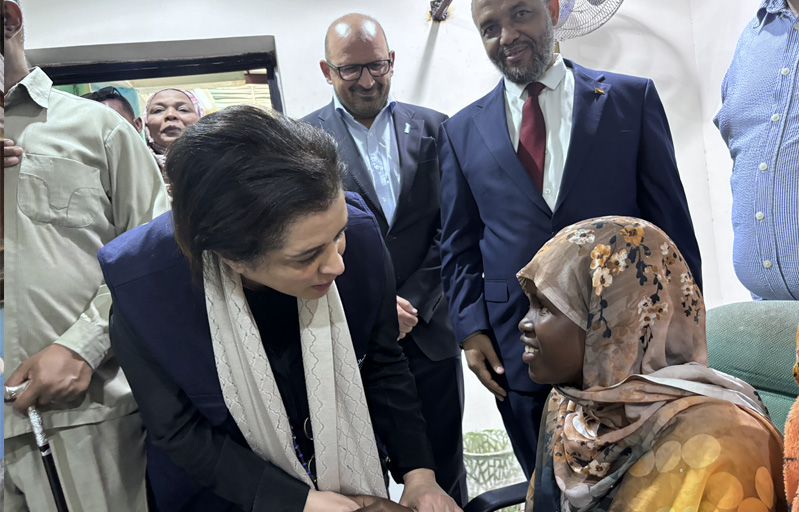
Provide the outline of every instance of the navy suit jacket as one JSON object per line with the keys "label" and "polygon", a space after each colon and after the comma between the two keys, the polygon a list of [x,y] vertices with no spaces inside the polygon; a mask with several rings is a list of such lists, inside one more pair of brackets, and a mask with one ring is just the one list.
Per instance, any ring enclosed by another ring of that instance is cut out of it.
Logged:
{"label": "navy suit jacket", "polygon": [[[265,463],[250,449],[226,407],[216,371],[203,290],[192,281],[187,260],[179,250],[173,236],[171,211],[124,234],[100,249],[98,258],[114,300],[110,331],[113,349],[127,375],[147,429],[148,475],[159,511],[222,512],[234,503],[255,510],[301,510],[307,491],[303,483],[275,468],[266,476]],[[418,404],[414,382],[396,339],[398,330],[391,269],[375,219],[357,194],[347,193],[348,213],[347,248],[344,254],[345,272],[336,279],[361,372],[374,429],[390,455],[392,471],[434,466]]]}
{"label": "navy suit jacket", "polygon": [[399,151],[401,186],[393,223],[389,228],[373,185],[373,180],[343,120],[331,101],[328,105],[304,117],[304,121],[321,128],[336,139],[342,159],[347,163],[348,171],[344,181],[345,188],[361,195],[376,218],[393,262],[398,295],[408,300],[417,308],[420,321],[409,336],[429,359],[436,361],[457,356],[461,350],[455,340],[441,283],[440,256],[440,172],[435,138],[441,125],[447,118],[444,114],[422,107],[397,102],[392,113]]}
{"label": "navy suit jacket", "polygon": [[487,95],[470,105],[442,125],[438,141],[442,178],[442,277],[454,328],[458,341],[479,330],[487,331],[502,358],[509,389],[534,392],[542,388],[531,381],[521,357],[523,350],[517,325],[530,306],[514,275],[533,258],[538,249],[562,228],[584,219],[607,215],[622,215],[643,218],[662,228],[677,244],[693,273],[697,283],[701,283],[700,256],[682,184],[677,169],[673,145],[664,110],[652,80],[591,70],[567,61],[567,66],[573,69],[575,82],[573,125],[561,186],[553,213],[514,152],[507,129],[503,81]]}

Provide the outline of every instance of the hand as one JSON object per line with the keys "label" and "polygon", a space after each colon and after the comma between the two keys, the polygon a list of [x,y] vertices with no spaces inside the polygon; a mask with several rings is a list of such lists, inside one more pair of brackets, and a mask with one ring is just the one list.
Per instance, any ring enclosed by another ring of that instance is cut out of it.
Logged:
{"label": "hand", "polygon": [[468,366],[486,388],[500,401],[504,401],[507,393],[493,377],[491,371],[497,374],[504,374],[504,369],[494,349],[490,339],[486,334],[477,334],[463,342],[463,348],[466,358]]}
{"label": "hand", "polygon": [[3,168],[11,167],[19,164],[23,151],[21,147],[14,145],[14,141],[10,139],[4,139],[4,159]]}
{"label": "hand", "polygon": [[77,353],[61,345],[52,344],[46,348],[23,361],[13,373],[5,382],[5,386],[17,386],[26,381],[31,381],[26,389],[13,400],[15,410],[23,414],[27,414],[27,409],[32,405],[45,405],[55,401],[69,401],[79,396],[86,391],[92,376],[92,370],[88,363]]}
{"label": "hand", "polygon": [[419,512],[462,512],[453,499],[442,490],[435,480],[435,474],[432,470],[423,468],[411,471],[404,476],[404,490],[399,503],[404,506],[409,507],[413,510]]}
{"label": "hand", "polygon": [[399,335],[398,340],[403,339],[413,328],[418,322],[418,312],[409,301],[397,295],[397,309],[399,324],[400,335]]}
{"label": "hand", "polygon": [[412,509],[403,506],[386,499],[373,496],[356,496],[352,498],[362,507],[356,512],[412,512]]}
{"label": "hand", "polygon": [[311,489],[307,497],[303,512],[354,512],[359,510],[360,504],[351,498],[343,495],[328,491],[318,491]]}

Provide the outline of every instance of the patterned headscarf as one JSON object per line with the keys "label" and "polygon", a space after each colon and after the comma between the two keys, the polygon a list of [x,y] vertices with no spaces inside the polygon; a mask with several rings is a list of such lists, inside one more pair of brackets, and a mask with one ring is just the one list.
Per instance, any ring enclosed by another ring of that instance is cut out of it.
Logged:
{"label": "patterned headscarf", "polygon": [[163,173],[165,162],[165,154],[166,149],[155,142],[149,130],[148,123],[148,116],[149,108],[155,96],[164,91],[171,90],[179,91],[187,96],[190,100],[199,118],[204,116],[205,112],[199,101],[195,95],[189,91],[177,88],[165,88],[156,92],[149,97],[144,110],[142,117],[144,124],[144,132],[147,143],[156,159],[160,168]]}
{"label": "patterned headscarf", "polygon": [[662,230],[643,220],[626,217],[605,217],[584,221],[565,228],[539,250],[534,259],[518,274],[519,281],[529,294],[529,282],[571,320],[586,330],[582,389],[556,385],[547,405],[547,454],[552,454],[555,479],[562,492],[563,510],[586,510],[608,493],[634,463],[652,447],[658,435],[677,414],[711,398],[729,401],[759,416],[766,411],[753,388],[741,380],[708,368],[705,332],[705,308],[702,295],[677,247]]}

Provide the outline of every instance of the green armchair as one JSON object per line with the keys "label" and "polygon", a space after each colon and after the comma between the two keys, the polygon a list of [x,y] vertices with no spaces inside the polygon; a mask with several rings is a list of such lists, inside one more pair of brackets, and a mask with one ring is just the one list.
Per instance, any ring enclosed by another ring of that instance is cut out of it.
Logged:
{"label": "green armchair", "polygon": [[757,390],[770,413],[773,422],[782,432],[789,411],[799,393],[799,388],[792,375],[792,368],[796,360],[796,335],[799,324],[799,301],[754,301],[724,305],[707,311],[707,337],[710,367],[737,377],[749,383]]}

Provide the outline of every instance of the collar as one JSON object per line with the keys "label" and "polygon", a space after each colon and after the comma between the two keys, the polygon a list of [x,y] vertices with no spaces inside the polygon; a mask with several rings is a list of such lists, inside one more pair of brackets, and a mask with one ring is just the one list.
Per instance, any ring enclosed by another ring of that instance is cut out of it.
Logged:
{"label": "collar", "polygon": [[41,107],[45,109],[49,107],[49,99],[50,93],[53,83],[51,79],[38,67],[34,67],[28,75],[10,89],[6,99],[10,103],[14,103],[14,93],[20,87],[27,91],[29,98]]}
{"label": "collar", "polygon": [[[341,115],[355,122],[358,122],[347,110],[340,101],[337,95],[334,90],[333,98],[333,102],[335,110]],[[384,111],[388,110],[389,114],[393,114],[393,111],[396,106],[396,102],[390,92],[389,93],[386,104],[381,110],[375,117],[375,120],[382,115]]]}
{"label": "collar", "polygon": [[762,0],[757,12],[757,18],[760,25],[763,24],[767,14],[773,14],[775,15],[787,11],[792,13],[790,7],[787,3],[787,0]]}
{"label": "collar", "polygon": [[[548,89],[554,90],[561,84],[564,79],[567,72],[567,68],[563,58],[560,54],[555,54],[555,61],[544,73],[538,81],[542,83]],[[505,88],[509,96],[522,99],[526,99],[527,95],[526,90],[529,84],[522,85],[503,79]]]}

